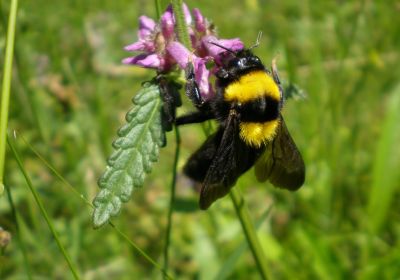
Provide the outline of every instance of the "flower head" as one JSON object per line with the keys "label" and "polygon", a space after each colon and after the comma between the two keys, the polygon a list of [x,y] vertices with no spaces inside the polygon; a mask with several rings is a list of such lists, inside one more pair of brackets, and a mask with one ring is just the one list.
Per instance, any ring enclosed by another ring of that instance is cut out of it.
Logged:
{"label": "flower head", "polygon": [[125,64],[131,64],[147,68],[154,68],[161,72],[169,70],[173,66],[173,62],[171,62],[165,50],[166,46],[170,41],[174,41],[176,38],[174,31],[175,22],[171,8],[168,8],[163,14],[159,23],[157,23],[151,18],[144,16],[139,17],[138,41],[123,48],[128,51],[141,51],[142,53],[138,55],[126,58],[122,62]]}
{"label": "flower head", "polygon": [[[175,18],[171,4],[161,16],[160,22],[156,23],[154,20],[142,15],[139,19],[138,41],[124,48],[128,51],[140,51],[141,53],[135,56],[129,57],[123,60],[123,64],[131,64],[147,68],[152,68],[164,73],[173,70],[175,66],[181,69],[186,69],[188,63],[192,63],[194,67],[195,79],[199,87],[202,97],[206,100],[210,98],[214,92],[210,80],[211,75],[216,72],[221,58],[221,54],[227,49],[234,51],[243,49],[243,44],[239,38],[229,39],[219,39],[213,26],[201,13],[199,9],[192,9],[194,21],[188,8],[184,3],[183,8],[185,16],[185,21],[191,38],[192,52],[178,42]],[[215,64],[210,68],[206,67],[212,62]]]}

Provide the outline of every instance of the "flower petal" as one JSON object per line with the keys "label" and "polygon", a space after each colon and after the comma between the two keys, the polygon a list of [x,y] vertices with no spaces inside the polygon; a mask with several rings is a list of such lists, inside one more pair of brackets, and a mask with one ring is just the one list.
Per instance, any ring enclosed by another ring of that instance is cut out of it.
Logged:
{"label": "flower petal", "polygon": [[167,47],[167,51],[176,62],[181,69],[185,69],[189,61],[192,61],[194,65],[195,79],[199,87],[202,97],[206,100],[210,97],[212,93],[209,81],[210,71],[207,69],[206,64],[212,58],[210,57],[199,58],[188,50],[187,48],[178,42],[171,42]]}
{"label": "flower petal", "polygon": [[199,9],[195,8],[194,7],[193,11],[195,26],[196,30],[200,33],[205,33],[206,31],[206,23],[205,19],[201,13]]}
{"label": "flower petal", "polygon": [[215,58],[221,53],[226,51],[224,49],[220,47],[213,44],[210,44],[210,42],[213,42],[224,47],[225,48],[234,51],[240,50],[244,48],[244,44],[241,42],[239,38],[229,39],[218,39],[214,36],[205,36],[201,39],[205,47],[208,51],[209,55]]}
{"label": "flower petal", "polygon": [[205,101],[211,97],[210,90],[210,84],[209,82],[210,72],[206,67],[206,65],[207,59],[202,59],[198,58],[194,61],[194,65],[195,79],[199,87],[201,95]]}
{"label": "flower petal", "polygon": [[175,41],[174,41],[170,43],[169,43],[166,49],[167,49],[168,52],[178,64],[181,69],[185,69],[188,62],[192,57],[196,56],[190,52],[187,48],[180,43]]}
{"label": "flower petal", "polygon": [[145,43],[141,41],[139,41],[134,43],[133,43],[124,47],[124,50],[129,51],[141,51],[145,50]]}
{"label": "flower petal", "polygon": [[188,7],[184,2],[183,4],[183,8],[185,19],[186,24],[189,25],[192,23],[192,17],[190,11]]}
{"label": "flower petal", "polygon": [[241,42],[240,38],[234,38],[232,39],[222,39],[218,40],[218,43],[223,46],[233,51],[243,50],[244,46],[243,42]]}
{"label": "flower petal", "polygon": [[163,61],[161,57],[157,54],[153,53],[155,54],[142,54],[132,57],[130,57],[123,59],[122,63],[127,64],[131,64],[140,66],[146,68],[152,68],[161,69],[163,65]]}
{"label": "flower petal", "polygon": [[143,15],[139,17],[139,28],[138,35],[140,39],[144,39],[149,36],[154,32],[156,26],[156,22],[152,19],[146,16]]}
{"label": "flower petal", "polygon": [[173,14],[172,10],[172,6],[168,6],[168,7],[161,17],[161,28],[163,36],[167,39],[167,40],[172,38],[174,34],[174,29],[175,23]]}

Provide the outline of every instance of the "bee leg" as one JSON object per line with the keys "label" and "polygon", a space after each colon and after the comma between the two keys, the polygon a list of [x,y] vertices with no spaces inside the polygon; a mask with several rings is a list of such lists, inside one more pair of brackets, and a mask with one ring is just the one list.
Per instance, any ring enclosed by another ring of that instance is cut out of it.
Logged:
{"label": "bee leg", "polygon": [[182,125],[196,123],[200,123],[214,118],[214,116],[210,111],[206,110],[207,111],[201,111],[193,112],[183,116],[176,118],[175,124],[178,125]]}
{"label": "bee leg", "polygon": [[165,131],[172,131],[172,126],[175,121],[176,117],[176,108],[182,105],[179,90],[181,87],[180,85],[171,80],[169,80],[161,75],[157,77],[161,97],[163,101],[163,104],[161,112],[162,118],[162,124]]}
{"label": "bee leg", "polygon": [[218,70],[215,74],[217,78],[221,79],[225,79],[229,78],[229,72],[222,68]]}
{"label": "bee leg", "polygon": [[195,79],[194,67],[192,62],[189,62],[186,67],[185,72],[186,79],[185,92],[187,96],[199,111],[193,112],[183,116],[177,118],[175,122],[176,125],[182,125],[187,124],[198,123],[215,118],[211,110],[209,102],[205,101],[202,97],[199,87]]}
{"label": "bee leg", "polygon": [[279,76],[278,70],[276,64],[276,59],[273,59],[272,62],[272,75],[274,80],[278,86],[280,92],[280,96],[283,103],[284,97],[283,90]]}
{"label": "bee leg", "polygon": [[203,106],[204,102],[204,101],[201,95],[199,87],[195,79],[195,76],[193,63],[189,62],[186,67],[185,71],[186,83],[185,88],[185,92],[188,97],[191,101],[197,108],[201,108]]}

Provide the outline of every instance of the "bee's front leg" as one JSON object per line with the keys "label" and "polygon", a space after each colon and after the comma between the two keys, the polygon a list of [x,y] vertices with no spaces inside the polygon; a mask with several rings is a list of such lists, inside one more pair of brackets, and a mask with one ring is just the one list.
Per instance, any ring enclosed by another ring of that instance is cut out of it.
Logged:
{"label": "bee's front leg", "polygon": [[201,95],[201,93],[198,85],[195,79],[194,67],[192,63],[190,62],[189,62],[186,67],[185,72],[186,79],[185,92],[188,97],[191,101],[197,108],[201,108],[205,102],[204,101]]}
{"label": "bee's front leg", "polygon": [[178,125],[197,123],[203,122],[214,118],[214,115],[211,110],[209,102],[205,101],[202,97],[199,87],[195,79],[194,66],[190,61],[185,69],[186,79],[185,92],[188,97],[194,105],[198,110],[194,112],[178,117],[175,122],[177,126]]}

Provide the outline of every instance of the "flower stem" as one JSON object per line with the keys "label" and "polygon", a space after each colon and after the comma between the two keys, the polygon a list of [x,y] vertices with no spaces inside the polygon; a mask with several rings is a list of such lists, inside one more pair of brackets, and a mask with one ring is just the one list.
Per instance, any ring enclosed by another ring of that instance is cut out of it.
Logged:
{"label": "flower stem", "polygon": [[154,3],[156,11],[156,18],[159,19],[160,19],[161,13],[161,7],[160,0],[155,0]]}
{"label": "flower stem", "polygon": [[11,3],[10,13],[9,17],[7,34],[6,45],[4,68],[3,82],[1,100],[0,123],[0,195],[2,195],[4,191],[4,174],[5,158],[7,131],[8,117],[10,94],[10,90],[12,74],[12,64],[14,48],[14,44],[16,24],[16,20],[18,4],[18,0],[12,0]]}
{"label": "flower stem", "polygon": [[[172,216],[174,208],[175,200],[176,179],[177,171],[177,166],[179,157],[180,149],[180,137],[179,130],[177,126],[175,126],[175,130],[176,146],[172,177],[170,203],[168,212],[168,216],[166,238],[164,250],[164,264],[163,268],[166,273],[168,270],[169,258],[168,254],[170,242],[170,238],[172,229]],[[174,15],[176,20],[178,36],[180,41],[190,50],[191,48],[190,39],[186,24],[185,19],[182,0],[171,0]]]}
{"label": "flower stem", "polygon": [[262,279],[267,279],[268,273],[268,267],[266,262],[266,258],[257,236],[256,231],[250,217],[247,209],[245,205],[245,202],[237,186],[231,189],[230,194],[231,198],[240,221],[248,243],[251,250],[259,271]]}
{"label": "flower stem", "polygon": [[190,43],[190,39],[187,27],[185,20],[185,17],[183,9],[183,4],[182,0],[171,0],[172,6],[176,21],[179,40],[188,50],[191,50],[192,48]]}
{"label": "flower stem", "polygon": [[169,258],[168,253],[169,249],[171,232],[172,226],[172,216],[174,208],[175,200],[176,179],[177,173],[177,168],[180,150],[180,135],[179,130],[177,126],[175,126],[175,132],[176,144],[174,162],[173,168],[173,172],[171,184],[171,188],[170,203],[169,207],[168,216],[167,228],[165,245],[164,250],[164,264],[163,268],[165,272],[168,272],[168,266]]}

